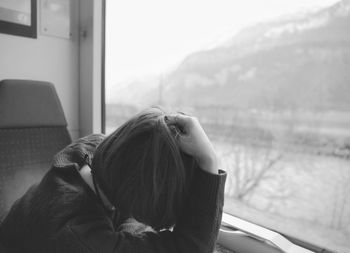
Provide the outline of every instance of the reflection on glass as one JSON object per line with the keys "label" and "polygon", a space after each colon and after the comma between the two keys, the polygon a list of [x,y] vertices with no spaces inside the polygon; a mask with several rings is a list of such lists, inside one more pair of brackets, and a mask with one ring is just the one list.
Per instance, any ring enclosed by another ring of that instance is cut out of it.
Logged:
{"label": "reflection on glass", "polygon": [[[252,4],[259,5],[258,1],[228,3],[224,1],[213,1],[213,6],[202,5],[213,15],[215,26],[208,21],[196,21],[180,11],[181,3],[174,12],[185,20],[166,22],[167,18],[176,18],[160,2],[155,2],[158,12],[148,13],[148,17],[157,21],[148,26],[136,18],[137,26],[124,14],[124,22],[113,20],[112,14],[117,8],[107,4],[107,47],[106,120],[107,132],[111,132],[129,117],[148,105],[158,105],[175,110],[185,111],[198,117],[213,142],[220,157],[221,167],[229,173],[226,188],[225,211],[240,217],[310,243],[342,253],[350,251],[350,123],[350,1],[322,1],[323,6],[316,7],[303,5],[301,1],[264,1],[264,6],[259,6],[260,13],[250,13]],[[169,26],[172,33],[183,31],[183,37],[164,48],[158,46],[162,53],[157,53],[158,40],[167,39],[156,36],[151,25],[158,26],[162,23]],[[219,41],[211,40],[206,47],[193,48],[189,37],[201,38],[198,30],[215,28],[228,33]],[[244,28],[238,26],[234,33],[224,25],[230,22],[250,25]],[[237,14],[236,20],[229,20],[227,9]],[[136,42],[137,34],[147,35],[147,31],[150,36]],[[167,51],[179,53],[179,61],[171,54],[164,56]],[[283,5],[295,12],[286,14]],[[180,48],[187,43],[190,52]],[[146,6],[143,11],[151,11],[151,6]],[[198,9],[198,17],[206,16]],[[119,6],[126,14],[127,7]],[[251,26],[250,19],[258,23]],[[199,29],[189,31],[188,26]],[[169,64],[170,58],[174,60],[174,65]],[[242,14],[249,16],[245,21]],[[123,25],[116,28],[116,22]],[[198,7],[198,1],[192,8]],[[214,6],[221,5],[221,9]]]}

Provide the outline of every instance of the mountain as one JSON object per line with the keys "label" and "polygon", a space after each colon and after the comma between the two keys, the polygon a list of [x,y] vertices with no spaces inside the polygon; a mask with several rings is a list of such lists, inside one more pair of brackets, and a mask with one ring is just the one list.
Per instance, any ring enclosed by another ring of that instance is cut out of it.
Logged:
{"label": "mountain", "polygon": [[214,48],[193,53],[187,57],[181,62],[176,70],[164,77],[161,93],[161,100],[170,105],[186,105],[203,107],[214,106],[247,109],[264,109],[268,110],[277,109],[332,110],[350,110],[350,0],[343,0],[330,7],[311,12],[293,15],[246,28],[224,43]]}

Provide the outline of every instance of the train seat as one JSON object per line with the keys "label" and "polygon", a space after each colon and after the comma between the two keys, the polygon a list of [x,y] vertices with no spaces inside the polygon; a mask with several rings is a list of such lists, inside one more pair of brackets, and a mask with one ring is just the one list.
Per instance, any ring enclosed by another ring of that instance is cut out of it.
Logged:
{"label": "train seat", "polygon": [[67,129],[67,122],[59,99],[53,84],[46,82],[26,80],[2,80],[0,83],[0,222],[15,200],[19,198],[31,185],[40,180],[43,175],[50,167],[53,155],[71,142],[71,138]]}

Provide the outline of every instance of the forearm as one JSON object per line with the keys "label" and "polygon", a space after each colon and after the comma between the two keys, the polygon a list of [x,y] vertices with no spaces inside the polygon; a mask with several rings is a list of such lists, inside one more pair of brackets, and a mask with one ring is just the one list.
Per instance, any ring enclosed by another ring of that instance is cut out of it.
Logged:
{"label": "forearm", "polygon": [[212,174],[201,169],[198,169],[192,186],[189,195],[185,209],[174,230],[175,233],[182,233],[189,244],[188,246],[194,251],[191,252],[210,252],[214,249],[215,243],[220,225],[224,200],[224,187],[227,174],[222,171],[216,174]]}
{"label": "forearm", "polygon": [[200,169],[205,171],[211,174],[219,174],[219,170],[217,157],[215,153],[214,152],[210,155],[206,155],[208,156],[201,158],[203,159],[198,160],[198,162]]}

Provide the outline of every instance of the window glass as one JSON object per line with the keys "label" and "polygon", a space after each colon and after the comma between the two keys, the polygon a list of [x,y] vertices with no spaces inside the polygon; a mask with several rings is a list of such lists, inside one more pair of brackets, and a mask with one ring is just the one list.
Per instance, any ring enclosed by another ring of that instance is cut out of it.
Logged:
{"label": "window glass", "polygon": [[225,191],[225,211],[237,216],[301,240],[342,253],[350,252],[350,156],[350,0],[322,0],[246,0],[242,1],[224,0],[182,0],[172,1],[160,0],[140,1],[130,0],[126,1],[107,1],[106,16],[106,132],[110,133],[128,118],[147,106],[158,105],[174,111],[183,111],[198,117],[215,146],[220,159],[220,167],[229,173]]}

